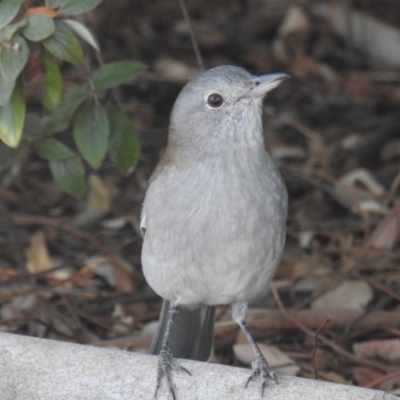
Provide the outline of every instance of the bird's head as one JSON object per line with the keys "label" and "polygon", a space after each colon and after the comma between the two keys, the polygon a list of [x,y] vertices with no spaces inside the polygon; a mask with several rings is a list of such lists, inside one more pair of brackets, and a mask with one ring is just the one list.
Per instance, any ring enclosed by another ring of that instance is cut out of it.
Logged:
{"label": "bird's head", "polygon": [[220,66],[211,69],[192,78],[183,89],[179,95],[172,110],[170,125],[170,138],[176,143],[195,147],[215,146],[217,142],[234,141],[238,143],[242,141],[250,143],[253,136],[257,135],[261,142],[262,122],[261,117],[263,97],[270,91],[278,86],[288,75],[281,73],[257,76],[253,76],[242,68],[231,66]]}

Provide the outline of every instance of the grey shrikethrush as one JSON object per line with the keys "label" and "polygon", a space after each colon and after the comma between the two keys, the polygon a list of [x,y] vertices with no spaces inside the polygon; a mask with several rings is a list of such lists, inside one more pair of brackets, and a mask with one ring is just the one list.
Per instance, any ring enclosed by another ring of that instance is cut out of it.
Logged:
{"label": "grey shrikethrush", "polygon": [[277,379],[252,337],[245,321],[249,301],[263,293],[274,274],[280,260],[285,240],[285,225],[287,213],[287,190],[277,167],[265,149],[262,124],[262,105],[264,95],[289,77],[281,73],[258,76],[253,76],[241,68],[232,66],[219,66],[193,77],[179,95],[172,110],[167,149],[151,177],[142,208],[141,227],[144,239],[142,253],[142,268],[148,283],[164,300],[158,331],[152,344],[152,354],[158,354],[158,366],[156,395],[164,377],[172,397],[176,399],[172,379],[172,370],[179,369],[189,372],[175,362],[174,357],[202,360],[208,360],[212,345],[214,306],[231,304],[233,317],[245,334],[256,354],[252,365],[253,371],[246,385],[254,378],[259,377],[261,381],[261,396],[263,396],[268,377]]}

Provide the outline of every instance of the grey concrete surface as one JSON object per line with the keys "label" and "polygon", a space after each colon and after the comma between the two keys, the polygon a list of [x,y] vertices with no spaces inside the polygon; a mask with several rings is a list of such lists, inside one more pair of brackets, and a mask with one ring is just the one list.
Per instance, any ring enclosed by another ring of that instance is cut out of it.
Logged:
{"label": "grey concrete surface", "polygon": [[[156,357],[118,350],[99,348],[87,345],[81,345],[4,333],[0,333],[0,400],[69,400],[73,399],[86,400],[127,400],[154,399],[157,361]],[[191,371],[192,377],[181,371],[174,372],[174,382],[176,386],[177,400],[215,400],[226,399],[237,400],[241,399],[260,400],[259,383],[251,383],[246,390],[244,386],[250,371],[245,369],[183,360],[182,365]],[[377,391],[307,379],[279,376],[280,385],[270,382],[263,399],[276,400],[398,400],[398,397]],[[172,398],[163,385],[156,399],[163,400]]]}

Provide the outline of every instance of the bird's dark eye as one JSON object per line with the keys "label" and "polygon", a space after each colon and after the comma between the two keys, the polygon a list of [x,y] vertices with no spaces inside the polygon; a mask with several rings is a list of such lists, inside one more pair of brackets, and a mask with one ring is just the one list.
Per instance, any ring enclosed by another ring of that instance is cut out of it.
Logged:
{"label": "bird's dark eye", "polygon": [[224,101],[223,97],[219,94],[217,93],[213,93],[209,95],[207,99],[207,103],[211,108],[215,108],[215,109],[219,108],[223,105]]}

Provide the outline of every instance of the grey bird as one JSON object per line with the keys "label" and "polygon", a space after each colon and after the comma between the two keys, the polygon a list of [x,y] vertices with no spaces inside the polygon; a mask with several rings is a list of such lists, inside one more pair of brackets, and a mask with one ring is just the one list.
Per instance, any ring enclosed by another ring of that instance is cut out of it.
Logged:
{"label": "grey bird", "polygon": [[158,331],[153,342],[152,353],[158,354],[158,369],[155,397],[164,378],[172,397],[176,399],[171,371],[178,369],[187,370],[177,364],[173,357],[205,360],[209,357],[212,345],[214,306],[231,304],[233,318],[240,326],[255,352],[255,359],[252,364],[253,371],[246,384],[256,377],[260,377],[262,397],[268,377],[277,379],[252,337],[245,321],[249,301],[265,291],[276,270],[284,247],[287,210],[287,190],[277,167],[265,149],[262,126],[262,104],[264,95],[289,77],[282,73],[254,76],[241,68],[232,66],[219,66],[193,77],[179,95],[172,110],[167,147],[163,157],[151,177],[142,208],[141,227],[144,239],[142,251],[142,266],[147,282],[164,300]]}

